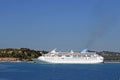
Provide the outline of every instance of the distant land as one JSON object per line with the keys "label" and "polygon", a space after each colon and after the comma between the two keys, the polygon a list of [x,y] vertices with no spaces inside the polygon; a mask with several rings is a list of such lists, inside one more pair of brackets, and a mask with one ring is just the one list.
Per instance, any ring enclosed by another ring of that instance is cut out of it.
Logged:
{"label": "distant land", "polygon": [[11,48],[8,48],[4,49],[0,49],[0,61],[31,61],[35,58],[37,58],[43,54],[49,53],[46,51],[42,51],[32,50],[28,48],[23,48],[17,49]]}
{"label": "distant land", "polygon": [[[0,49],[0,62],[4,62],[4,61],[8,62],[12,61],[10,62],[15,61],[13,62],[18,61],[29,61],[27,62],[32,61],[33,61],[33,59],[37,58],[43,54],[47,54],[49,52],[44,50],[40,51],[36,50],[32,50],[28,48],[23,48],[17,49],[11,48],[7,48],[5,49]],[[110,62],[111,61],[116,62],[120,62],[120,52],[116,52],[104,51],[99,52],[95,51],[96,53],[104,57],[104,61],[109,61]],[[91,52],[90,49],[89,52]]]}

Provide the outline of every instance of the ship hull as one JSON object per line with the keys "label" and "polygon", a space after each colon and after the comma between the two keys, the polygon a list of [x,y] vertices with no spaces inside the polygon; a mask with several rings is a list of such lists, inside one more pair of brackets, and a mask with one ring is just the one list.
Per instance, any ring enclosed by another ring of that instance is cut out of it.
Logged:
{"label": "ship hull", "polygon": [[98,58],[55,58],[51,57],[53,58],[49,57],[45,58],[47,57],[39,57],[38,60],[49,63],[58,64],[94,64],[101,63],[104,61]]}

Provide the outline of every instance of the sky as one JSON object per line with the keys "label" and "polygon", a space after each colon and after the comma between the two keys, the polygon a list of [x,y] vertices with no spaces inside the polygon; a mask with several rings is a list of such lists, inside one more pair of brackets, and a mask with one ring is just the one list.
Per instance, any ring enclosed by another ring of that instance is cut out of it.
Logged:
{"label": "sky", "polygon": [[85,48],[90,50],[101,51],[113,51],[120,52],[120,5],[120,0],[0,0],[0,48],[21,48],[21,47],[33,49],[38,50],[51,50],[55,48],[62,51],[67,51],[71,50],[80,51]]}

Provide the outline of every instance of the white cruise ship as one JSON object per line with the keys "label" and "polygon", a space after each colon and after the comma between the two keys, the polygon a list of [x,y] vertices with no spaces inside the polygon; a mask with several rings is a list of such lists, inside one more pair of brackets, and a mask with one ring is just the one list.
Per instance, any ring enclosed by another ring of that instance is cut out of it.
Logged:
{"label": "white cruise ship", "polygon": [[86,49],[81,52],[73,52],[71,49],[71,52],[56,52],[55,49],[53,50],[47,54],[41,55],[43,56],[38,57],[38,60],[49,63],[64,64],[91,64],[102,63],[104,59],[103,57],[97,54],[95,53],[97,52],[88,52]]}

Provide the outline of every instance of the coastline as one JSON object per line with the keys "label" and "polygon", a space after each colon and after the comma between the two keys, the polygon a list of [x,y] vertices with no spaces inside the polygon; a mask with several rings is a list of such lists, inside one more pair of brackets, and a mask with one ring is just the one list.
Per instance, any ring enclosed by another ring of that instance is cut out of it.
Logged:
{"label": "coastline", "polygon": [[[0,61],[0,63],[9,63],[7,62],[14,63],[39,63],[35,61]],[[109,61],[105,62],[107,61],[103,62],[103,64],[115,64],[113,63],[118,64],[120,63],[120,62],[111,61],[113,62]]]}
{"label": "coastline", "polygon": [[105,61],[102,63],[120,63],[120,61]]}
{"label": "coastline", "polygon": [[[38,58],[35,58],[31,60],[27,60],[23,59],[25,60],[21,60],[18,58],[0,58],[0,63],[3,62],[7,62],[20,63],[22,62],[27,63],[36,63],[41,62],[36,59]],[[118,63],[119,65],[120,61],[120,60],[104,60],[103,62],[104,64],[113,63]]]}

